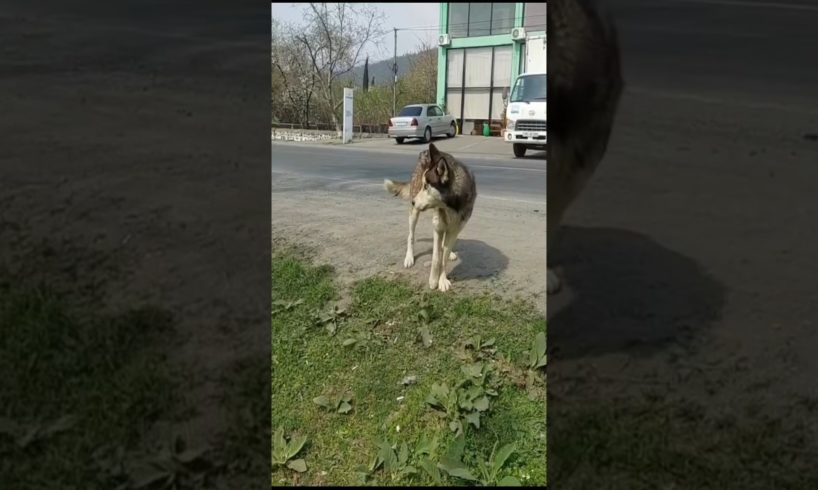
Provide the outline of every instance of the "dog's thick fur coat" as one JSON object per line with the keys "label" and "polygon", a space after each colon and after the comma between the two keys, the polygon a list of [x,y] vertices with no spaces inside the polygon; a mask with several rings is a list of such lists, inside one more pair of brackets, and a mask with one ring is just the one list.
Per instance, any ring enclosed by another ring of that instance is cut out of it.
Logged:
{"label": "dog's thick fur coat", "polygon": [[447,261],[458,258],[453,250],[458,236],[471,216],[476,198],[476,182],[470,170],[450,154],[440,151],[431,143],[429,148],[420,153],[416,167],[409,182],[396,182],[386,179],[384,183],[385,189],[394,195],[411,202],[406,254],[404,260],[404,267],[411,267],[414,263],[414,231],[420,212],[431,209],[435,212],[433,217],[434,229],[432,260],[429,282],[430,288],[446,292],[452,285],[446,274]]}
{"label": "dog's thick fur coat", "polygon": [[560,289],[559,280],[550,268],[550,255],[557,230],[568,207],[582,191],[596,169],[606,150],[623,85],[617,37],[612,21],[600,13],[592,0],[553,0],[548,3],[548,56],[549,60],[548,95],[550,117],[548,129],[547,204],[547,236],[549,259],[547,289],[550,294]]}

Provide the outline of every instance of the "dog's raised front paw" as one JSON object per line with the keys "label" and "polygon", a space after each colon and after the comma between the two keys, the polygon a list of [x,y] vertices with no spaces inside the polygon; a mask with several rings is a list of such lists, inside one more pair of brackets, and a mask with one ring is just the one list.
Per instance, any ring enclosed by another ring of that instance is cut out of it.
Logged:
{"label": "dog's raised front paw", "polygon": [[450,261],[454,261],[458,259],[458,255],[454,252],[452,250],[449,255],[449,259]]}
{"label": "dog's raised front paw", "polygon": [[445,275],[441,275],[438,282],[438,288],[441,292],[445,292],[449,290],[451,287],[451,282]]}
{"label": "dog's raised front paw", "polygon": [[561,288],[561,282],[555,272],[548,268],[547,273],[547,294],[553,294],[558,292]]}
{"label": "dog's raised front paw", "polygon": [[403,264],[405,268],[410,268],[413,266],[414,262],[414,258],[413,254],[409,253],[407,253],[404,260]]}

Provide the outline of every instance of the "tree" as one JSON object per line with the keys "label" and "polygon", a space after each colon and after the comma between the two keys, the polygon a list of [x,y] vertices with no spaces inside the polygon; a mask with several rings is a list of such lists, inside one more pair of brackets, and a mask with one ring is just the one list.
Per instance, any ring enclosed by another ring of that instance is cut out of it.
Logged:
{"label": "tree", "polygon": [[[437,49],[427,44],[422,43],[416,47],[415,53],[407,55],[410,61],[409,69],[405,73],[398,81],[397,102],[398,107],[413,103],[434,103],[436,99],[437,81]],[[356,125],[368,126],[383,125],[387,123],[392,114],[392,85],[375,85],[374,78],[367,92],[362,92],[356,96],[354,120]]]}
{"label": "tree", "polygon": [[307,57],[316,81],[316,96],[328,111],[336,130],[340,132],[340,110],[343,104],[342,91],[339,93],[336,82],[357,65],[364,47],[385,33],[380,26],[384,16],[369,4],[336,3],[331,5],[326,3],[310,3],[305,10],[306,27],[294,37],[306,51]]}
{"label": "tree", "polygon": [[427,42],[421,42],[418,45],[415,53],[411,60],[409,71],[405,77],[412,88],[412,95],[416,97],[419,101],[433,103],[436,101],[437,86],[437,75],[438,51]]}
{"label": "tree", "polygon": [[369,126],[386,124],[391,116],[392,98],[392,93],[391,86],[373,86],[366,93],[362,93],[356,98],[355,105],[354,121],[356,125],[365,125]]}
{"label": "tree", "polygon": [[407,104],[420,103],[435,103],[437,88],[437,50],[427,43],[421,42],[417,47],[415,52],[410,57],[410,65],[405,75],[399,78],[397,86],[397,104],[399,108]]}
{"label": "tree", "polygon": [[365,64],[363,74],[363,82],[362,86],[363,92],[367,92],[369,87],[369,82],[368,61],[368,55],[365,62]]}
{"label": "tree", "polygon": [[273,20],[272,43],[272,92],[273,114],[280,120],[292,122],[299,122],[303,125],[309,125],[312,105],[317,84],[317,77],[313,72],[309,62],[307,52],[301,44],[294,41],[293,36],[295,29],[291,26],[284,26]]}
{"label": "tree", "polygon": [[273,67],[271,75],[271,100],[272,118],[273,122],[279,121],[281,117],[281,113],[280,109],[283,101],[283,95],[286,85],[286,81],[275,68],[276,64],[277,54],[280,48],[281,42],[281,26],[279,22],[272,18],[271,29],[271,66]]}

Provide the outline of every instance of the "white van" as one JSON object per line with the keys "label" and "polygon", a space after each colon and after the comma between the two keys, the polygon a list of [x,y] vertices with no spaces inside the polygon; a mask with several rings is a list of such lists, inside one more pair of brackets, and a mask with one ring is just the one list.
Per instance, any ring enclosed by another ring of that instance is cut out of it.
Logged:
{"label": "white van", "polygon": [[507,124],[505,134],[505,141],[513,144],[513,152],[516,157],[523,157],[528,148],[545,150],[547,141],[547,124],[546,73],[525,73],[518,76],[515,82],[507,108]]}
{"label": "white van", "polygon": [[547,118],[546,79],[547,63],[546,36],[542,34],[529,34],[526,38],[524,71],[514,82],[513,88],[506,111],[507,124],[504,136],[505,141],[512,144],[515,157],[523,157],[528,148],[545,150],[547,141]]}

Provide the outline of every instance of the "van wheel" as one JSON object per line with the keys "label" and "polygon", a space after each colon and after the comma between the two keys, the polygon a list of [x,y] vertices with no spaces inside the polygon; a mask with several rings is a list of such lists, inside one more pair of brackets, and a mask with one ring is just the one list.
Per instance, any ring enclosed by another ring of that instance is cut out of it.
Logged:
{"label": "van wheel", "polygon": [[447,137],[451,138],[456,136],[456,127],[454,122],[452,122],[451,126],[450,124],[450,129],[448,133],[447,132]]}
{"label": "van wheel", "polygon": [[429,143],[430,142],[432,138],[432,134],[431,129],[430,127],[426,127],[424,134],[424,141],[425,143]]}
{"label": "van wheel", "polygon": [[396,137],[395,139],[398,145],[399,144],[403,144],[404,140],[404,137]]}
{"label": "van wheel", "polygon": [[521,158],[525,156],[526,152],[526,148],[523,144],[513,144],[513,150],[515,157]]}

